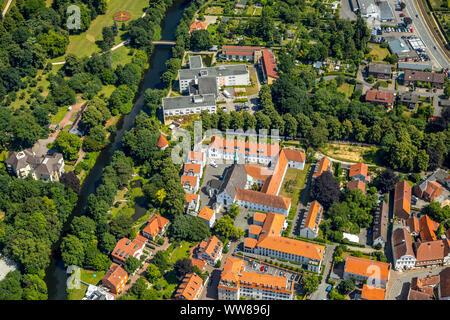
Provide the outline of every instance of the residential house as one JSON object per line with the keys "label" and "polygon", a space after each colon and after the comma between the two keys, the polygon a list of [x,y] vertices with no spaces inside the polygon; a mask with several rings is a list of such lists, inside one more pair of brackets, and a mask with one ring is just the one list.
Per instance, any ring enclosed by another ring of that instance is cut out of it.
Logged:
{"label": "residential house", "polygon": [[190,26],[189,35],[194,31],[205,30],[207,29],[207,23],[203,21],[193,21]]}
{"label": "residential house", "polygon": [[373,219],[372,234],[373,245],[381,244],[384,248],[387,240],[387,234],[389,218],[389,206],[387,202],[381,201],[380,205],[379,205],[374,213]]}
{"label": "residential house", "polygon": [[291,149],[283,149],[282,151],[285,155],[288,161],[288,168],[292,168],[296,169],[303,170],[304,168],[306,158],[306,154],[302,151]]}
{"label": "residential house", "polygon": [[253,225],[257,225],[262,227],[267,216],[265,213],[257,212],[256,212],[253,217]]}
{"label": "residential house", "polygon": [[188,175],[182,175],[181,178],[181,183],[185,191],[189,193],[196,193],[199,189],[200,178],[198,176]]}
{"label": "residential house", "polygon": [[436,181],[425,180],[414,186],[413,191],[415,196],[426,200],[430,202],[434,200],[441,194],[443,190],[441,184],[440,184]]}
{"label": "residential house", "polygon": [[212,228],[216,220],[216,217],[215,210],[212,209],[207,207],[203,207],[200,211],[197,217],[205,221],[209,228]]}
{"label": "residential house", "polygon": [[394,94],[390,92],[378,91],[380,90],[375,89],[371,89],[366,92],[365,101],[376,105],[381,104],[385,106],[386,107],[392,107],[394,100]]}
{"label": "residential house", "polygon": [[401,103],[407,107],[411,109],[414,109],[418,102],[419,98],[420,97],[416,94],[412,92],[406,92],[401,94],[400,99]]}
{"label": "residential house", "polygon": [[154,240],[157,235],[162,236],[166,230],[168,225],[169,225],[169,220],[159,215],[155,214],[154,214],[148,219],[147,224],[142,231],[143,236],[151,240]]}
{"label": "residential house", "polygon": [[407,300],[430,300],[434,296],[434,292],[435,288],[439,285],[440,279],[439,274],[434,276],[428,276],[424,278],[413,277],[411,280]]}
{"label": "residential house", "polygon": [[294,300],[294,284],[285,277],[253,272],[245,270],[245,261],[234,257],[229,257],[226,261],[219,281],[218,290],[218,300],[238,300],[241,298],[261,300]]}
{"label": "residential house", "polygon": [[362,163],[358,163],[358,164],[351,165],[349,169],[349,178],[355,180],[360,180],[364,182],[370,182],[370,179],[368,175],[368,167],[366,164]]}
{"label": "residential house", "polygon": [[413,247],[415,252],[416,260],[416,267],[425,267],[435,265],[446,265],[450,263],[450,240],[446,239],[444,240],[439,240],[423,242],[415,242]]}
{"label": "residential house", "polygon": [[328,171],[331,173],[332,171],[332,163],[328,157],[322,157],[316,166],[314,171],[313,176],[315,178],[319,177],[323,172]]}
{"label": "residential house", "polygon": [[424,215],[420,217],[419,222],[419,235],[422,242],[430,241],[434,241],[437,240],[436,231],[437,233],[440,224],[434,221],[427,215]]}
{"label": "residential house", "polygon": [[203,170],[203,169],[206,164],[206,160],[205,153],[201,151],[190,151],[188,157],[187,161],[188,163],[199,164],[201,165],[201,170]]}
{"label": "residential house", "polygon": [[406,180],[402,180],[404,181],[399,182],[395,185],[394,202],[394,216],[403,219],[408,219],[410,215],[411,203],[411,193],[412,189]]}
{"label": "residential house", "polygon": [[112,293],[117,294],[123,290],[128,280],[128,275],[126,271],[119,265],[115,263],[113,263],[110,267],[109,269],[102,279],[102,283],[105,287],[109,288]]}
{"label": "residential house", "polygon": [[395,270],[400,271],[404,269],[410,269],[414,268],[416,263],[416,259],[414,251],[413,251],[411,235],[407,228],[398,228],[393,231],[392,237],[393,259],[393,263]]}
{"label": "residential house", "polygon": [[194,273],[189,273],[191,274],[186,274],[174,295],[174,298],[178,300],[198,300],[201,294],[203,287],[203,280],[198,275]]}
{"label": "residential house", "polygon": [[271,177],[271,170],[266,167],[254,164],[247,164],[249,165],[244,165],[244,168],[247,174],[247,181],[246,188],[252,188],[255,183],[259,188],[260,188],[264,185],[267,180],[267,179]]}
{"label": "residential house", "polygon": [[364,300],[385,300],[386,289],[380,288],[378,288],[374,286],[370,286],[364,283],[361,295],[361,299]]}
{"label": "residential house", "polygon": [[132,256],[136,258],[136,259],[140,259],[147,239],[143,236],[137,235],[134,240],[130,240],[127,238],[123,238],[118,241],[114,249],[111,254],[113,261],[121,265],[124,265],[127,259]]}
{"label": "residential house", "polygon": [[203,171],[202,173],[202,168],[200,163],[186,163],[184,166],[184,173],[185,175],[194,176],[201,178]]}
{"label": "residential house", "polygon": [[24,150],[19,152],[12,152],[6,160],[5,162],[7,171],[19,178],[24,179],[31,175],[32,178],[36,180],[49,181],[59,181],[59,179],[64,172],[64,161],[62,153],[54,153],[50,155],[37,156],[35,153],[28,149]]}
{"label": "residential house", "polygon": [[111,294],[105,291],[103,288],[89,284],[84,297],[83,296],[82,300],[101,301],[107,301],[114,300],[114,296]]}
{"label": "residential house", "polygon": [[382,63],[370,63],[368,67],[368,75],[376,78],[383,79],[390,79],[392,76],[392,68],[393,66],[388,64]]}
{"label": "residential house", "polygon": [[317,237],[319,233],[319,226],[322,220],[323,216],[323,208],[318,201],[314,201],[310,203],[306,209],[306,213],[304,214],[300,228],[300,236],[307,238],[313,239]]}
{"label": "residential house", "polygon": [[419,83],[430,83],[433,88],[443,89],[445,81],[445,75],[442,73],[438,73],[422,71],[404,70],[404,85],[408,86],[411,85],[415,85]]}
{"label": "residential house", "polygon": [[202,241],[199,246],[197,254],[197,258],[207,261],[207,263],[212,264],[210,265],[215,265],[220,258],[221,258],[223,249],[223,243],[215,236],[211,236],[211,237]]}
{"label": "residential house", "polygon": [[385,288],[389,278],[390,264],[373,260],[372,260],[350,256],[347,256],[345,261],[344,274],[344,279],[348,279],[353,278],[358,282],[366,282],[367,280],[367,285],[381,288]]}
{"label": "residential house", "polygon": [[187,205],[186,209],[187,213],[192,212],[198,212],[200,204],[200,195],[198,194],[185,193],[185,197]]}
{"label": "residential house", "polygon": [[192,257],[191,260],[193,268],[194,266],[197,267],[202,273],[205,270],[207,263],[206,261],[202,260]]}

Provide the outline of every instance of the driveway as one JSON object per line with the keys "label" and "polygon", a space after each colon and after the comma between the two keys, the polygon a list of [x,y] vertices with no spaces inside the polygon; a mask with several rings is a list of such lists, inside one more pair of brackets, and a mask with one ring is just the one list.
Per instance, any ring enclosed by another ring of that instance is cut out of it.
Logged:
{"label": "driveway", "polygon": [[312,300],[326,300],[328,292],[327,293],[326,289],[329,285],[326,281],[331,270],[331,268],[333,261],[333,255],[334,251],[337,246],[338,245],[334,244],[332,245],[327,245],[326,247],[326,251],[324,257],[323,256],[322,268],[325,268],[322,278],[322,280],[319,285],[318,289],[314,292],[311,295],[309,299]]}

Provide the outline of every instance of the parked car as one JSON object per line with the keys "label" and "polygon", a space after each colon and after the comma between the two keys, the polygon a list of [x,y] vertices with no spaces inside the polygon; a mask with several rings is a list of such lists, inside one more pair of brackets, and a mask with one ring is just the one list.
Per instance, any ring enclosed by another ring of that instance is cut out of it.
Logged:
{"label": "parked car", "polygon": [[261,266],[260,271],[264,271],[265,269],[265,267],[263,266]]}

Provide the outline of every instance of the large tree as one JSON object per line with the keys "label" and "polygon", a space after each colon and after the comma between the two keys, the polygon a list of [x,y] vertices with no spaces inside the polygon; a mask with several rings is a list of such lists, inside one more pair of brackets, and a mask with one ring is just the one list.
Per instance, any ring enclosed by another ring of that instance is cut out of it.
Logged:
{"label": "large tree", "polygon": [[312,199],[316,200],[323,206],[327,209],[334,203],[339,201],[340,193],[340,188],[339,183],[333,176],[330,172],[326,171],[312,181],[311,192]]}

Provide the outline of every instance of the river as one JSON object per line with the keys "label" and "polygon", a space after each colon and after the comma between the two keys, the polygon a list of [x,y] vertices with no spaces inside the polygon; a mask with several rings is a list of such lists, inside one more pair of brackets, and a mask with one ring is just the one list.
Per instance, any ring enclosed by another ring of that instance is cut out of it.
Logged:
{"label": "river", "polygon": [[[102,171],[110,162],[113,153],[121,148],[121,141],[124,133],[132,128],[136,117],[144,109],[144,91],[149,88],[163,89],[164,85],[160,82],[160,77],[166,69],[165,62],[171,58],[171,46],[155,46],[154,52],[149,60],[150,67],[146,72],[132,110],[129,114],[125,115],[118,124],[114,139],[112,143],[100,153],[96,162],[89,175],[85,180],[82,186],[78,203],[71,216],[65,224],[63,233],[67,232],[73,217],[82,214],[86,206],[88,196],[95,191],[101,181]],[[67,300],[66,283],[66,271],[60,256],[59,249],[59,241],[55,247],[50,265],[46,272],[45,280],[48,288],[48,300]],[[175,31],[182,17],[184,9],[189,4],[184,0],[174,0],[172,7],[168,9],[165,17],[161,25],[162,30],[161,33],[161,40],[175,40]]]}

